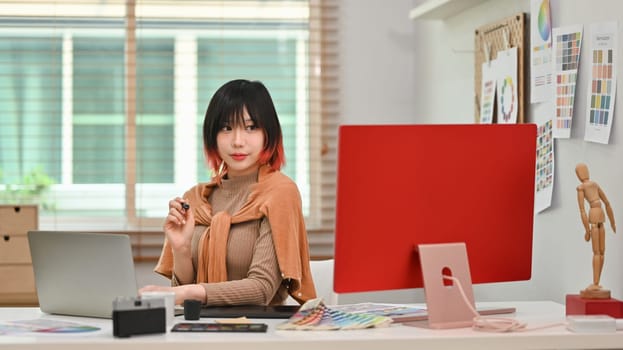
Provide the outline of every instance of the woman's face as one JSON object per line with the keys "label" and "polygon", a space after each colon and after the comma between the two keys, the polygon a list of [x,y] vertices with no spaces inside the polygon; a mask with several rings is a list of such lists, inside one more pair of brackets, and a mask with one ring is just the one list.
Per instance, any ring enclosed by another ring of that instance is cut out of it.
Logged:
{"label": "woman's face", "polygon": [[237,176],[246,175],[256,171],[260,167],[259,160],[264,147],[265,141],[264,131],[256,127],[245,108],[243,114],[244,125],[226,125],[217,133],[217,145],[219,155],[228,166],[228,176]]}

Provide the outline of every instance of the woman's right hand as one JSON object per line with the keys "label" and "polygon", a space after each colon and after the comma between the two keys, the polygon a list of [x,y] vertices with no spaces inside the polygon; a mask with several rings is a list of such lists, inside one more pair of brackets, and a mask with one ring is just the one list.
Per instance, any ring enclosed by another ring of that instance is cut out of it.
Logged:
{"label": "woman's right hand", "polygon": [[194,216],[191,208],[187,209],[182,208],[183,203],[188,203],[181,198],[177,197],[169,201],[169,211],[164,223],[163,228],[164,232],[169,243],[174,251],[186,250],[190,252],[191,241],[194,229]]}

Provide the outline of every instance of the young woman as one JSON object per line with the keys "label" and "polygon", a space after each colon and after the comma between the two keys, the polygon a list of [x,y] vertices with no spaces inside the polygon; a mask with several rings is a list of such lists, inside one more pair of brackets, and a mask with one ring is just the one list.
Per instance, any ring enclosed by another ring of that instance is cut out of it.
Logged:
{"label": "young woman", "polygon": [[225,305],[248,304],[265,305],[283,303],[289,294],[300,303],[316,297],[309,264],[309,249],[301,206],[300,194],[295,183],[279,171],[284,162],[281,127],[269,92],[261,82],[244,80],[232,80],[218,89],[208,105],[203,126],[204,151],[209,165],[216,173],[211,182],[195,185],[182,196],[169,201],[169,211],[164,224],[165,244],[155,271],[171,279],[172,287],[151,285],[141,288],[139,293],[155,290],[173,290],[176,295],[176,303],[180,304],[186,299],[197,299],[208,305]]}

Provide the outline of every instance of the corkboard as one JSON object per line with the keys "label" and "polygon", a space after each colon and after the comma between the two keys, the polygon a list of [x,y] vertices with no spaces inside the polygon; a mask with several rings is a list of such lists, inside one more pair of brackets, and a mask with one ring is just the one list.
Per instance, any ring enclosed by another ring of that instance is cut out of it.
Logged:
{"label": "corkboard", "polygon": [[[515,15],[480,27],[475,30],[475,122],[479,124],[480,118],[480,108],[482,68],[482,64],[486,61],[486,57],[484,47],[485,42],[490,45],[490,59],[495,59],[499,51],[505,50],[505,44],[504,37],[506,32],[508,35],[509,47],[517,47],[518,53],[518,108],[517,123],[524,123],[525,105],[526,98],[525,79],[525,69],[526,25],[525,27],[526,17],[524,13],[519,13]],[[497,102],[492,117],[495,124],[497,120]]]}

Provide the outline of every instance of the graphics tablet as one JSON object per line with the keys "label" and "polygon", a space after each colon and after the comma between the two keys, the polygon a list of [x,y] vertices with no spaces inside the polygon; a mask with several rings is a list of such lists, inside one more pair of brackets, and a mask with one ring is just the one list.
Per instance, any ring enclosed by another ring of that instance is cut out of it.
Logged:
{"label": "graphics tablet", "polygon": [[[244,317],[251,318],[282,319],[290,318],[300,307],[300,305],[276,305],[272,306],[254,305],[237,305],[235,306],[203,306],[200,312],[200,317],[205,318],[231,318]],[[176,310],[176,315],[183,315],[183,310]]]}

